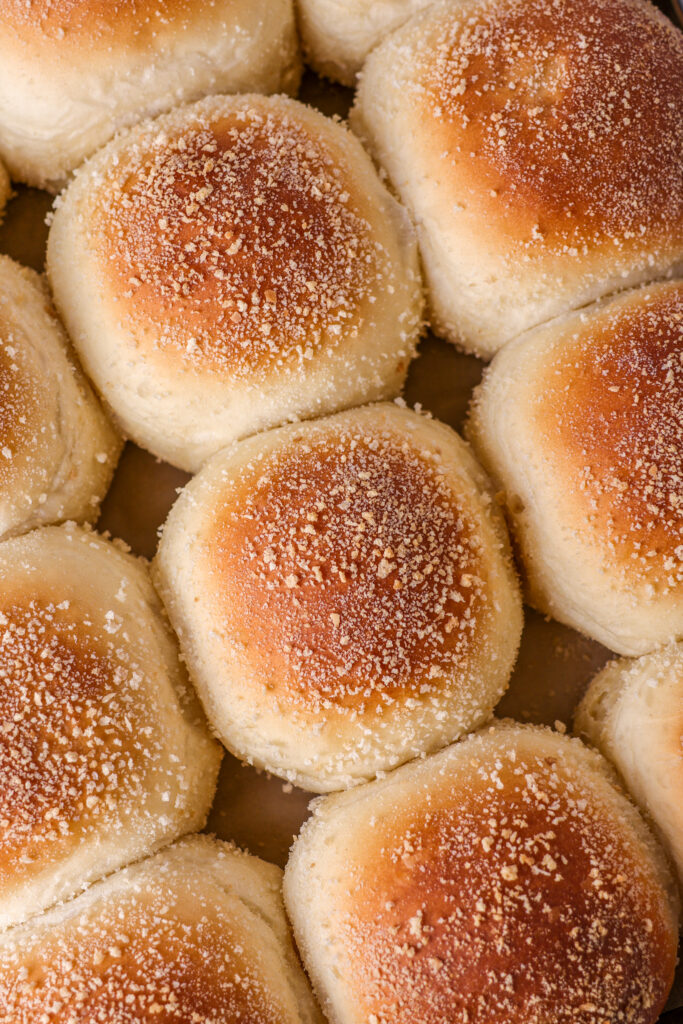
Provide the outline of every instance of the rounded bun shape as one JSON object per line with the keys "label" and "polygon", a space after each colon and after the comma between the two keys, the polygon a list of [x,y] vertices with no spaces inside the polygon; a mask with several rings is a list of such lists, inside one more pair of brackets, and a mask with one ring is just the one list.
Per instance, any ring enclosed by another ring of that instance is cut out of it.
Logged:
{"label": "rounded bun shape", "polygon": [[70,525],[44,528],[0,544],[0,775],[0,928],[17,923],[84,888],[87,884],[187,833],[203,827],[212,800],[221,756],[220,747],[209,737],[201,710],[181,668],[176,645],[143,564],[91,532]]}
{"label": "rounded bun shape", "polygon": [[137,127],[110,144],[81,170],[58,204],[49,238],[47,264],[58,306],[87,370],[128,437],[175,465],[194,472],[209,455],[237,439],[296,418],[315,416],[399,393],[421,326],[422,299],[415,238],[406,214],[386,191],[358,140],[338,122],[285,97],[214,97]]}
{"label": "rounded bun shape", "polygon": [[45,284],[37,274],[0,255],[0,539],[48,523],[68,519],[93,522],[111,480],[122,445],[74,361],[64,331],[56,319]]}
{"label": "rounded bun shape", "polygon": [[486,358],[518,334],[615,291],[683,271],[683,34],[650,3],[634,0],[449,0],[429,6],[377,47],[369,57],[362,74],[352,123],[366,140],[416,221],[429,295],[432,325],[437,333]]}
{"label": "rounded bun shape", "polygon": [[488,718],[506,686],[518,648],[522,622],[521,605],[501,517],[488,492],[486,480],[461,440],[450,428],[391,404],[380,404],[257,436],[217,455],[185,489],[166,522],[153,570],[208,717],[223,742],[240,757],[313,791],[325,791],[352,786],[415,756],[440,747]]}
{"label": "rounded bun shape", "polygon": [[555,322],[511,343],[495,358],[474,398],[468,431],[481,460],[502,489],[521,558],[532,605],[596,639],[620,654],[639,655],[683,635],[683,425],[680,412],[683,395],[683,282],[676,281],[633,291]]}
{"label": "rounded bun shape", "polygon": [[406,21],[411,15],[427,6],[432,0],[384,0],[380,4],[373,0],[297,0],[299,26],[307,62],[320,73],[347,86],[353,86],[357,75],[370,51],[387,35]]}
{"label": "rounded bun shape", "polygon": [[323,1024],[290,939],[280,894],[281,870],[209,837],[195,836],[104,880],[73,901],[0,938],[0,1018],[16,1024],[32,1024],[49,1018],[51,1024],[72,1024],[76,1021],[106,1021],[110,1024],[210,1024]]}
{"label": "rounded bun shape", "polygon": [[655,825],[673,855],[678,870],[679,882],[683,884],[683,644],[674,644],[636,660],[619,659],[612,662],[595,677],[577,711],[574,724],[576,732],[587,739],[615,764],[634,799]]}
{"label": "rounded bun shape", "polygon": [[499,723],[423,761],[404,766],[380,781],[320,800],[294,846],[285,874],[285,900],[302,956],[331,1024],[535,1024],[654,1024],[665,1003],[673,979],[678,935],[676,890],[663,855],[631,803],[616,789],[608,763],[577,741],[541,728]]}
{"label": "rounded bun shape", "polygon": [[296,91],[300,68],[292,0],[30,0],[0,0],[0,152],[13,178],[43,188],[57,189],[70,172],[123,128],[185,102],[218,93]]}

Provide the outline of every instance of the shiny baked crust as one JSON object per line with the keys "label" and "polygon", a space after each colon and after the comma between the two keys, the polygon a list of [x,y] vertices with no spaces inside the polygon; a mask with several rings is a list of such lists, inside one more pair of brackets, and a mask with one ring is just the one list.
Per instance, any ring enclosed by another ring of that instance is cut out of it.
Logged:
{"label": "shiny baked crust", "polygon": [[362,75],[352,122],[368,142],[417,222],[435,332],[486,358],[523,331],[612,292],[683,269],[683,35],[650,4],[628,0],[449,0],[429,7],[379,46],[369,57]]}
{"label": "shiny baked crust", "polygon": [[665,859],[630,802],[616,789],[606,761],[579,742],[543,729],[509,723],[486,729],[432,757],[402,767],[381,781],[318,801],[295,844],[285,874],[285,900],[304,961],[331,1024],[443,1024],[575,1024],[620,1020],[631,1024],[655,1024],[673,980],[678,936],[676,891]]}

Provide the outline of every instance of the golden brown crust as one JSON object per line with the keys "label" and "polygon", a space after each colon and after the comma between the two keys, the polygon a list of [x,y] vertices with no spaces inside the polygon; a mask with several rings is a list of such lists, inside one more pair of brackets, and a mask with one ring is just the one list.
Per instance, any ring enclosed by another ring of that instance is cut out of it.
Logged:
{"label": "golden brown crust", "polygon": [[461,15],[442,18],[437,35],[425,50],[426,86],[420,105],[429,109],[431,147],[439,161],[446,151],[463,206],[489,230],[501,231],[531,258],[536,251],[546,262],[550,254],[584,256],[589,249],[612,247],[618,252],[640,251],[643,246],[670,245],[680,238],[683,220],[683,37],[662,15],[638,0],[565,0],[551,5],[544,0],[490,0]]}
{"label": "golden brown crust", "polygon": [[644,581],[657,578],[660,591],[683,583],[683,355],[683,283],[673,283],[650,293],[640,292],[592,318],[588,327],[577,326],[576,338],[557,348],[534,386],[533,418],[538,435],[547,439],[543,450],[559,477],[581,481],[571,496],[589,522],[590,530],[604,539],[605,555],[611,564]]}
{"label": "golden brown crust", "polygon": [[120,641],[114,639],[118,628],[112,619],[111,630],[94,625],[91,611],[73,600],[49,602],[12,592],[0,596],[0,719],[4,723],[0,732],[0,823],[0,883],[18,883],[34,874],[36,861],[55,860],[73,848],[74,836],[92,828],[95,821],[107,821],[122,798],[122,786],[131,797],[136,773],[143,770],[155,741],[150,735],[146,712],[136,701],[135,686],[121,687],[122,678],[134,676],[137,670]]}
{"label": "golden brown crust", "polygon": [[[223,893],[215,893],[211,902],[204,893],[198,896],[189,882],[204,882],[196,877],[185,883],[171,877],[168,886],[133,886],[114,901],[101,901],[96,913],[84,914],[77,929],[71,920],[50,930],[13,968],[11,957],[0,950],[0,1017],[16,1024],[33,1024],[47,1014],[54,1024],[105,1020],[112,1024],[173,1024],[188,1022],[238,1021],[242,1024],[281,1024],[290,1019],[269,986],[261,967],[262,951],[254,947],[239,920],[234,920],[224,907],[217,908]],[[240,905],[233,898],[231,910]]]}
{"label": "golden brown crust", "polygon": [[365,431],[362,424],[321,435],[310,434],[242,470],[239,486],[215,512],[215,524],[205,542],[207,578],[215,580],[221,620],[246,652],[255,681],[276,692],[283,702],[318,711],[327,706],[370,709],[381,703],[436,691],[460,672],[464,679],[487,633],[487,568],[473,511],[455,493],[433,453],[421,452],[398,434]]}
{"label": "golden brown crust", "polygon": [[34,422],[33,410],[38,407],[41,400],[40,388],[34,375],[26,374],[21,354],[13,344],[13,331],[0,318],[0,487],[8,487],[15,470],[11,456],[16,451],[26,452],[28,459],[39,450],[40,442],[38,432],[31,426]]}
{"label": "golden brown crust", "polygon": [[[145,48],[158,37],[166,35],[174,29],[187,27],[206,14],[206,3],[202,0],[29,0],[0,0],[0,19],[3,34],[11,33],[20,40],[50,55],[50,59],[58,59],[60,51],[77,49],[87,41],[88,46],[106,50],[115,45],[127,48]],[[227,7],[225,0],[212,0],[211,6]]]}
{"label": "golden brown crust", "polygon": [[148,355],[218,379],[233,380],[295,367],[324,348],[333,349],[358,331],[367,295],[395,285],[389,257],[367,220],[352,165],[338,139],[320,133],[321,124],[307,125],[300,108],[253,97],[227,112],[224,106],[205,107],[180,125],[148,132],[125,149],[101,185],[94,215],[97,258],[117,313]]}
{"label": "golden brown crust", "polygon": [[357,850],[357,863],[346,861],[354,910],[341,916],[340,930],[352,967],[353,997],[363,1009],[358,1018],[385,1024],[443,1024],[544,1024],[552,1022],[652,1024],[663,1007],[674,973],[676,938],[668,907],[652,880],[652,872],[620,818],[595,802],[588,784],[550,751],[511,753],[492,758],[471,747],[469,786],[455,784],[449,771],[442,773],[436,784],[377,820]]}

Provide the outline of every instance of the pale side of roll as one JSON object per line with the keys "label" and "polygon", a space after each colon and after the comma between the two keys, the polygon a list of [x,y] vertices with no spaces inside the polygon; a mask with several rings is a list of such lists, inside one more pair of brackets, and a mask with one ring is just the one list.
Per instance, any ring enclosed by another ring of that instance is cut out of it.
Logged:
{"label": "pale side of roll", "polygon": [[638,655],[683,636],[683,383],[683,281],[638,289],[558,320],[509,344],[493,361],[474,397],[467,431],[479,457],[501,490],[516,541],[530,602],[540,610],[594,638],[619,654]]}
{"label": "pale side of roll", "polygon": [[385,189],[357,139],[340,123],[286,97],[213,97],[138,127],[111,143],[83,168],[59,201],[49,238],[47,264],[57,304],[86,369],[126,434],[155,454],[192,473],[209,456],[232,441],[261,430],[399,393],[421,329],[422,297],[415,238],[408,217]]}
{"label": "pale side of roll", "polygon": [[673,855],[678,870],[679,880],[683,885],[683,645],[677,643],[635,660],[620,659],[612,662],[595,677],[578,709],[574,724],[576,732],[587,739],[615,764],[635,800],[655,825]]}
{"label": "pale side of roll", "polygon": [[638,0],[444,0],[419,13],[371,52],[363,70],[352,119],[416,221],[435,332],[486,359],[517,334],[615,291],[683,271],[683,35],[660,11]]}
{"label": "pale side of roll", "polygon": [[593,1024],[622,1021],[632,1024],[653,1024],[664,1007],[674,974],[678,939],[678,896],[665,857],[634,807],[616,787],[614,774],[603,758],[576,739],[510,722],[496,724],[425,760],[412,763],[369,785],[319,800],[293,848],[285,874],[285,902],[304,963],[331,1024],[468,1024],[493,1021],[513,1024]]}
{"label": "pale side of roll", "polygon": [[57,188],[78,165],[122,129],[138,121],[211,93],[297,91],[300,63],[292,0],[30,0],[1,0],[0,5],[0,153],[14,179],[44,188]]}
{"label": "pale side of roll", "polygon": [[73,1024],[74,1020],[106,1021],[110,1024],[153,1024],[160,1021],[204,1024],[242,1021],[263,1024],[323,1024],[296,955],[282,905],[281,869],[206,836],[194,836],[97,884],[76,899],[0,937],[0,1019],[17,1024],[30,1024],[49,1019],[52,1024]]}
{"label": "pale side of roll", "polygon": [[352,86],[369,52],[388,34],[408,20],[410,16],[427,6],[433,0],[297,0],[299,26],[306,60],[319,73],[348,86]]}
{"label": "pale side of roll", "polygon": [[194,682],[217,734],[234,753],[307,789],[324,792],[358,784],[413,757],[438,748],[487,720],[507,685],[517,651],[522,625],[521,605],[502,520],[483,475],[464,443],[450,428],[393,404],[380,404],[260,435],[216,455],[184,490],[166,522],[153,570]]}
{"label": "pale side of roll", "polygon": [[177,646],[143,563],[91,532],[69,525],[45,528],[0,544],[0,777],[0,928],[15,924],[76,893],[91,882],[204,825],[213,796],[221,755],[220,747],[209,736],[203,715],[179,661]]}
{"label": "pale side of roll", "polygon": [[6,256],[0,256],[0,539],[60,520],[94,521],[111,480],[122,445],[75,362],[67,339],[56,317],[44,281],[32,271],[20,266]]}

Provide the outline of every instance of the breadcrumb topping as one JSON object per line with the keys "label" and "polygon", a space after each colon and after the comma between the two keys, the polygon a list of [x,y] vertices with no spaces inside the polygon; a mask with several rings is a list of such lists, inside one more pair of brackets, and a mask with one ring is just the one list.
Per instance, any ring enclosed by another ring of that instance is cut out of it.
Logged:
{"label": "breadcrumb topping", "polygon": [[[396,270],[360,208],[363,198],[353,199],[353,174],[343,150],[314,135],[302,120],[262,100],[229,113],[215,106],[194,114],[183,127],[148,132],[122,152],[99,189],[96,241],[97,255],[109,279],[114,267],[122,290],[117,305],[124,325],[139,344],[175,354],[185,368],[210,370],[221,377],[237,380],[281,368],[304,367],[321,348],[334,349],[355,336],[380,296],[397,288]],[[398,327],[398,332],[415,330],[412,324]]]}
{"label": "breadcrumb topping", "polygon": [[368,704],[439,692],[447,679],[460,678],[465,690],[473,661],[489,643],[490,609],[487,593],[489,567],[485,557],[475,503],[449,477],[438,452],[423,450],[394,434],[348,426],[334,434],[303,436],[284,451],[267,455],[241,472],[238,496],[216,511],[215,526],[206,545],[207,566],[232,631],[249,645],[249,657],[265,685],[314,710],[331,704],[362,709]]}

